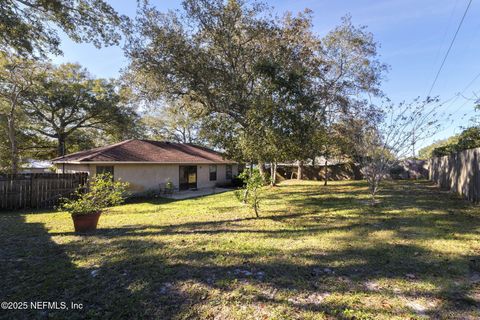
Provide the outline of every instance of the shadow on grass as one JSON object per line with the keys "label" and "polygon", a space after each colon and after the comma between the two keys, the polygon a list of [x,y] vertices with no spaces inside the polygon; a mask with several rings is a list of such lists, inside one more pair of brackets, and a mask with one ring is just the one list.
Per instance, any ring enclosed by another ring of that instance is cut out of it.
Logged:
{"label": "shadow on grass", "polygon": [[[382,205],[374,208],[358,203],[357,197],[366,195],[363,191],[352,194],[348,187],[331,185],[312,192],[310,184],[294,186],[293,193],[279,191],[274,195],[287,202],[291,209],[279,214],[267,213],[258,220],[252,217],[159,225],[138,225],[98,230],[82,237],[72,233],[48,233],[42,224],[25,222],[22,215],[2,215],[1,234],[2,241],[0,270],[5,276],[0,281],[2,288],[0,299],[7,301],[70,301],[84,303],[85,309],[80,312],[55,311],[46,313],[35,311],[4,313],[11,318],[113,318],[198,318],[204,315],[196,312],[211,299],[225,305],[263,303],[302,311],[321,312],[336,318],[353,319],[360,314],[405,317],[412,316],[406,311],[373,308],[366,303],[358,305],[353,315],[344,311],[351,309],[351,305],[340,299],[324,299],[323,295],[346,295],[360,292],[378,299],[402,299],[414,301],[419,298],[435,301],[435,306],[422,311],[420,315],[436,318],[461,318],[474,314],[479,307],[477,296],[478,284],[480,257],[475,252],[470,256],[443,254],[407,240],[456,240],[479,233],[480,223],[477,217],[460,212],[458,208],[469,207],[465,203],[447,199],[427,184],[421,183],[410,189],[401,184],[388,186],[382,193]],[[206,249],[204,243],[221,240],[223,236],[245,234],[266,239],[297,241],[307,234],[321,238],[338,231],[339,247],[326,251],[279,248],[249,250],[231,247],[226,243],[216,249]],[[335,215],[335,211],[352,209],[352,203],[363,211],[346,216]],[[256,229],[250,224],[270,220],[282,225]],[[373,233],[392,232],[391,242],[373,238]],[[50,237],[76,237],[71,241],[58,246]],[[89,256],[92,266],[78,266],[75,262]],[[227,295],[247,287],[251,290],[231,298]],[[405,214],[412,208],[421,209],[419,214]],[[392,281],[405,285],[400,288],[389,285]],[[295,198],[305,194],[304,202]],[[113,257],[103,259],[107,253]]]}
{"label": "shadow on grass", "polygon": [[[0,238],[2,242],[0,249],[0,302],[27,303],[21,307],[0,310],[0,319],[100,319],[109,318],[126,319],[143,318],[147,316],[145,308],[141,308],[142,300],[128,289],[129,282],[124,280],[120,277],[106,278],[97,273],[101,267],[96,265],[80,267],[74,263],[74,257],[66,253],[76,254],[69,250],[69,246],[59,245],[52,240],[51,236],[41,223],[26,223],[23,215],[16,214],[0,215]],[[36,309],[29,303],[49,302],[51,306],[41,305]],[[74,245],[88,249],[88,244],[80,240]],[[82,308],[72,309],[72,303],[81,304]],[[82,254],[89,255],[88,250]]]}
{"label": "shadow on grass", "polygon": [[[255,252],[227,252],[207,250],[200,245],[185,244],[185,248],[179,248],[165,256],[159,255],[158,251],[164,244],[139,238],[132,239],[117,238],[109,243],[111,249],[122,253],[120,259],[110,260],[101,265],[99,279],[106,283],[110,279],[109,289],[118,292],[130,287],[129,298],[148,302],[153,309],[148,309],[148,314],[155,314],[162,318],[197,316],[194,306],[203,305],[213,289],[224,294],[235,291],[239,283],[258,288],[230,303],[250,303],[252,299],[262,302],[266,299],[272,303],[312,312],[319,311],[342,318],[342,311],[348,307],[341,302],[330,301],[326,302],[315,300],[309,302],[308,297],[315,297],[319,292],[331,295],[340,295],[361,292],[380,295],[384,298],[402,297],[407,300],[422,298],[442,302],[426,312],[433,317],[441,317],[450,314],[460,315],[464,312],[472,312],[479,307],[478,301],[470,295],[475,286],[467,279],[477,271],[470,261],[480,261],[478,256],[453,258],[436,254],[419,246],[408,244],[391,244],[379,242],[368,248],[356,243],[348,248],[329,252],[315,253],[300,251],[271,250],[267,253]],[[375,289],[368,289],[368,283],[385,280],[409,282],[409,287],[399,292],[388,286]],[[71,245],[67,249],[81,255],[91,253],[91,249],[83,245]],[[389,312],[385,310],[375,310],[360,306],[358,310],[376,315]],[[288,292],[306,299],[286,300],[281,292]],[[421,288],[420,281],[431,284],[435,290]],[[99,296],[96,304],[103,307],[105,296]],[[222,264],[222,255],[228,255],[229,264]],[[136,305],[129,305],[134,313],[138,311]],[[270,290],[278,291],[278,294],[270,294]],[[126,283],[119,282],[118,278],[125,279]]]}

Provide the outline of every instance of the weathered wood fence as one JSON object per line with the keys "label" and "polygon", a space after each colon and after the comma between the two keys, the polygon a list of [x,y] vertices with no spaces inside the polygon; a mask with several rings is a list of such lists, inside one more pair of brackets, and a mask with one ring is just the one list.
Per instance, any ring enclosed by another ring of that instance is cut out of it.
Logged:
{"label": "weathered wood fence", "polygon": [[60,198],[69,196],[81,185],[86,184],[88,177],[88,173],[59,174],[52,173],[37,173],[33,174],[0,175],[0,209],[44,208],[50,208],[55,206]]}
{"label": "weathered wood fence", "polygon": [[464,198],[474,202],[480,202],[480,148],[466,150],[447,156],[437,157],[430,159],[429,168],[429,178],[443,188],[448,189],[460,195]]}
{"label": "weathered wood fence", "polygon": [[[359,167],[352,163],[346,163],[342,164],[328,165],[328,178],[335,181],[340,180],[358,180],[362,178],[361,172]],[[303,178],[307,180],[325,180],[325,165],[305,165],[303,168]],[[278,165],[277,172],[280,177],[284,179],[291,179],[297,177],[298,167],[297,165]]]}

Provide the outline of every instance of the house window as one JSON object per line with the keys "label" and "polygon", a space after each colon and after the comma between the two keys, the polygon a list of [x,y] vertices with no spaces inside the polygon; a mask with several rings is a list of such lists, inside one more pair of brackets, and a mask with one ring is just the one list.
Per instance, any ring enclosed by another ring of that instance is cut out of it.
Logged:
{"label": "house window", "polygon": [[226,165],[226,178],[227,180],[231,180],[232,178],[232,165]]}
{"label": "house window", "polygon": [[97,175],[100,174],[108,173],[111,174],[112,178],[114,177],[114,166],[96,166],[96,173]]}
{"label": "house window", "polygon": [[210,177],[210,181],[216,181],[217,179],[217,166],[215,165],[210,165],[209,167]]}

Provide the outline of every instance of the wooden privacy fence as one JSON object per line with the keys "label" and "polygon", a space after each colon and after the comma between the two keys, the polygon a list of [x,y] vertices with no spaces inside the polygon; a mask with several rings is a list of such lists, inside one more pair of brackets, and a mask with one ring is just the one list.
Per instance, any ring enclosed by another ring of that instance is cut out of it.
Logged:
{"label": "wooden privacy fence", "polygon": [[[352,163],[340,163],[342,164],[329,165],[327,166],[328,170],[328,179],[333,181],[342,180],[358,180],[362,178],[359,166]],[[325,180],[325,165],[304,165],[303,170],[303,178],[309,180]],[[278,165],[277,170],[278,175],[284,179],[292,179],[297,177],[298,167],[297,165]]]}
{"label": "wooden privacy fence", "polygon": [[448,189],[460,195],[464,198],[474,202],[480,202],[480,166],[479,162],[480,158],[480,148],[466,150],[447,156],[437,157],[430,159],[429,170],[429,178],[443,188]]}
{"label": "wooden privacy fence", "polygon": [[88,177],[88,173],[59,174],[53,173],[37,173],[33,174],[0,175],[0,209],[44,208],[50,208],[55,206],[60,198],[69,196],[81,185],[86,184]]}

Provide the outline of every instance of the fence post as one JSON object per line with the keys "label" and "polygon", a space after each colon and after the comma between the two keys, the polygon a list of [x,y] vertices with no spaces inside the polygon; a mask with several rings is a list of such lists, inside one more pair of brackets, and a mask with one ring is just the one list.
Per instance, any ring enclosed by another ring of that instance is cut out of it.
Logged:
{"label": "fence post", "polygon": [[32,208],[33,208],[33,174],[31,174],[30,177],[30,200],[29,207]]}
{"label": "fence post", "polygon": [[473,168],[472,187],[473,199],[476,203],[480,202],[480,190],[479,169],[478,154],[480,151],[480,149],[474,149],[473,152],[473,162],[472,166]]}

